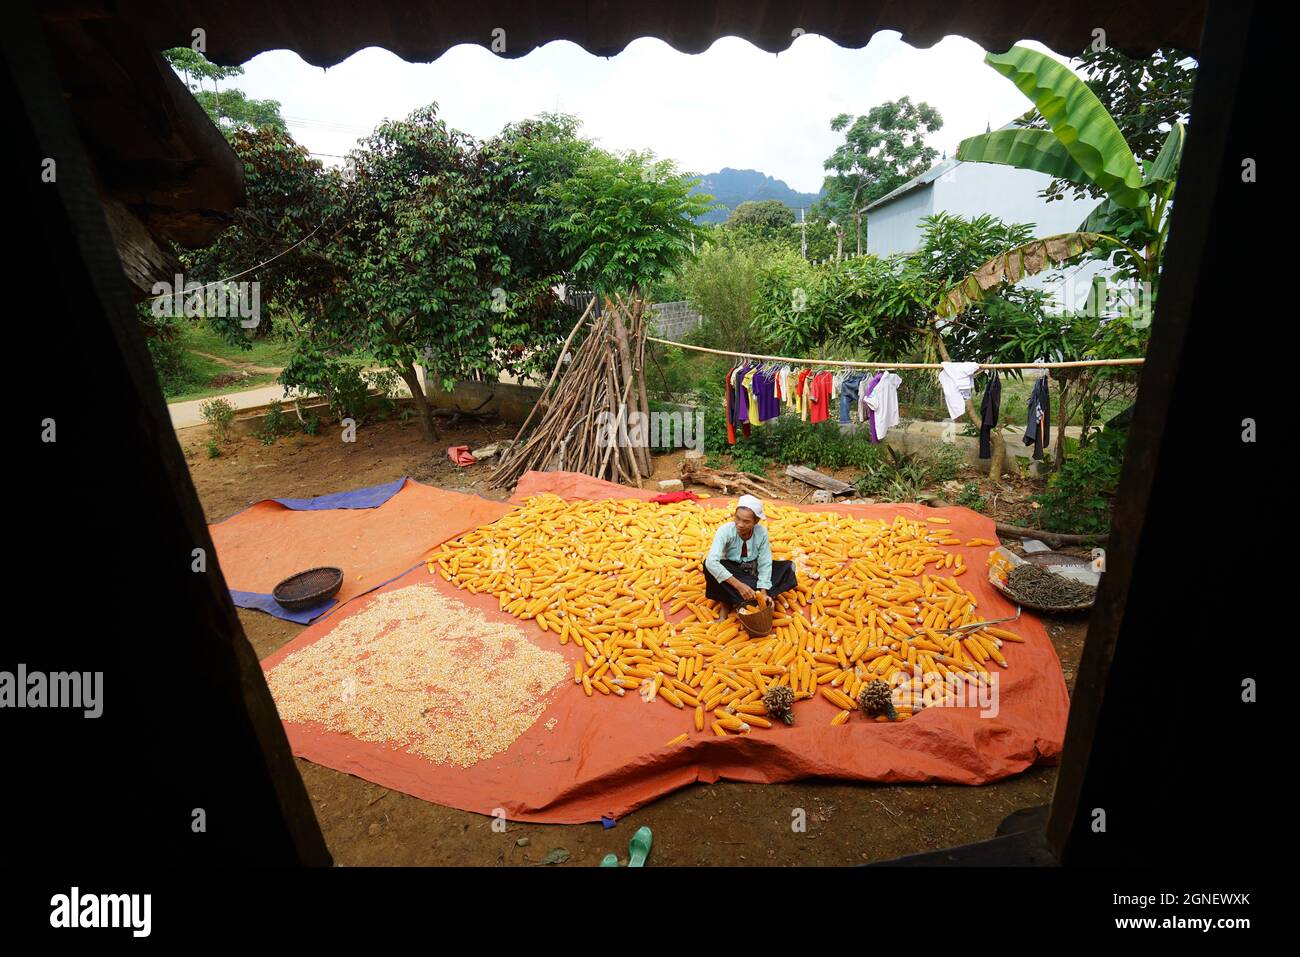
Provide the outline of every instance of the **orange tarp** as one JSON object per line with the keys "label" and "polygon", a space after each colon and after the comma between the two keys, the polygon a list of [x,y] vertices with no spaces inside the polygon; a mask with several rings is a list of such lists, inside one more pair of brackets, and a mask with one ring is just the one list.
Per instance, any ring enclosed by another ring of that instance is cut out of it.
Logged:
{"label": "orange tarp", "polygon": [[422,560],[434,546],[479,525],[493,522],[508,511],[510,506],[473,496],[452,493],[408,479],[397,493],[377,508],[293,510],[273,500],[259,502],[209,529],[228,588],[270,594],[278,582],[310,567],[331,566],[343,569],[345,579],[336,599],[340,605],[404,573]]}
{"label": "orange tarp", "polygon": [[[819,696],[795,706],[796,724],[722,738],[693,730],[691,709],[678,710],[661,701],[645,704],[638,695],[585,697],[582,687],[563,681],[543,715],[504,752],[466,768],[442,764],[380,744],[364,742],[308,723],[285,723],[295,755],[434,802],[488,815],[501,808],[509,819],[548,823],[580,823],[624,815],[664,794],[694,782],[739,781],[771,783],[818,777],[877,782],[949,782],[977,785],[1008,777],[1037,764],[1055,764],[1061,751],[1069,702],[1058,657],[1040,621],[1027,613],[1008,627],[1027,641],[1006,647],[1009,669],[995,668],[1000,682],[997,715],[982,717],[978,708],[931,707],[904,722],[871,722],[857,714],[843,726],[828,725],[838,710]],[[517,623],[529,641],[563,654],[570,665],[582,655],[573,644],[560,646],[555,635],[500,611],[495,596],[464,592],[420,566],[375,593],[423,583],[482,611],[490,619]],[[967,509],[891,505],[799,506],[811,511],[831,510],[863,518],[946,517],[957,537],[996,539],[993,521]],[[570,473],[526,473],[511,501],[544,491],[581,499],[650,498],[653,494]],[[987,583],[984,571],[988,547],[951,547],[962,553],[970,570],[960,581],[977,596],[982,617],[1001,618],[1016,610]],[[288,654],[317,640],[346,616],[366,608],[373,594],[309,628],[262,663],[268,671]],[[440,504],[421,520],[434,528],[461,527],[460,517],[480,500],[434,489]],[[667,748],[666,742],[690,729],[687,743]],[[698,507],[722,507],[728,500],[708,499]]]}

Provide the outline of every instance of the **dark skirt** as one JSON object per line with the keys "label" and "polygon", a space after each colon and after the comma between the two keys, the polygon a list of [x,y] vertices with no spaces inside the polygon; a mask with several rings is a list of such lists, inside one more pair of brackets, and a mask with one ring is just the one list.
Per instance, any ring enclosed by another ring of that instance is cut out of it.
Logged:
{"label": "dark skirt", "polygon": [[[715,601],[724,603],[730,608],[735,608],[743,601],[732,583],[732,578],[720,584],[704,565],[702,569],[706,582],[706,597]],[[795,587],[798,583],[792,561],[772,561],[771,577],[772,585],[767,591],[770,598],[775,598],[782,593]],[[757,573],[746,570],[746,566],[739,562],[725,560],[721,563],[737,579],[757,590]]]}

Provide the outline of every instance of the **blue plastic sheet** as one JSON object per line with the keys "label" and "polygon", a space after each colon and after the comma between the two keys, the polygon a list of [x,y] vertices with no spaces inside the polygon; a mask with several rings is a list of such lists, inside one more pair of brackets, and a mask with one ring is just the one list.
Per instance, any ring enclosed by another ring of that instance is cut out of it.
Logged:
{"label": "blue plastic sheet", "polygon": [[277,602],[271,594],[232,590],[230,592],[235,606],[263,611],[276,617],[302,624],[307,624],[327,611],[337,604],[337,600],[332,598],[312,607],[298,611],[291,611]]}
{"label": "blue plastic sheet", "polygon": [[375,508],[385,503],[402,489],[407,479],[403,477],[391,483],[310,498],[277,498],[272,500],[290,509],[297,510],[357,509]]}

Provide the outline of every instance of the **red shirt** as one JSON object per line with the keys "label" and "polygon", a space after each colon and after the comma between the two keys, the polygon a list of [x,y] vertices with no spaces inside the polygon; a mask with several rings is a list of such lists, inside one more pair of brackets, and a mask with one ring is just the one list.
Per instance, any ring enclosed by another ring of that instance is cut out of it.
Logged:
{"label": "red shirt", "polygon": [[833,380],[833,373],[823,372],[816,375],[812,384],[809,421],[813,422],[827,421],[831,388]]}

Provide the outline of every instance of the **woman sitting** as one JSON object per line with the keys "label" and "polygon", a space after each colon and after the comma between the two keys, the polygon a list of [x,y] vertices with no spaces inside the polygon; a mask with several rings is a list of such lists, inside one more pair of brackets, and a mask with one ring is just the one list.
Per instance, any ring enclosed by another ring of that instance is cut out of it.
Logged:
{"label": "woman sitting", "polygon": [[796,586],[797,582],[793,564],[789,561],[773,561],[770,543],[765,526],[761,525],[765,515],[762,502],[752,495],[742,495],[739,500],[733,521],[725,523],[717,530],[709,553],[704,563],[707,597],[724,605],[718,620],[741,604],[755,600],[759,592],[771,599]]}

